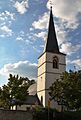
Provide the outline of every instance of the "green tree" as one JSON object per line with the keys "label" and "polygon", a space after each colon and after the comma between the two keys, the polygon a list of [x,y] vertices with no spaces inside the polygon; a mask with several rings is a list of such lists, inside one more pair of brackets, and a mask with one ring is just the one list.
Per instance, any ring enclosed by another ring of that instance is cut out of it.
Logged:
{"label": "green tree", "polygon": [[69,109],[73,109],[77,110],[81,109],[81,71],[74,71],[76,72],[71,71],[69,72],[62,73],[64,74],[59,78],[61,79],[58,79],[50,86],[49,90],[50,90],[49,94],[51,97],[51,99],[55,99],[53,100],[57,101],[58,105],[61,105],[62,107],[65,106]]}
{"label": "green tree", "polygon": [[0,88],[0,107],[9,108],[10,104],[9,100],[10,101],[9,89],[5,84],[2,88],[1,90]]}
{"label": "green tree", "polygon": [[18,76],[13,76],[11,73],[8,80],[9,80],[9,81],[7,85],[9,89],[11,101],[11,103],[12,105],[15,99],[16,103],[17,104],[21,105],[23,102],[24,101],[26,100],[28,93],[28,91],[27,90],[30,85],[29,86],[29,82],[30,80],[28,78],[20,77],[17,75]]}
{"label": "green tree", "polygon": [[11,104],[12,106],[15,105],[19,105],[23,104],[23,101],[25,101],[27,97],[28,93],[27,88],[28,90],[28,87],[36,81],[32,80],[31,81],[26,77],[27,78],[21,77],[20,78],[17,74],[17,76],[10,74],[9,77],[7,85],[4,85],[0,91],[1,92],[0,97],[0,108],[1,106],[5,108],[10,108]]}

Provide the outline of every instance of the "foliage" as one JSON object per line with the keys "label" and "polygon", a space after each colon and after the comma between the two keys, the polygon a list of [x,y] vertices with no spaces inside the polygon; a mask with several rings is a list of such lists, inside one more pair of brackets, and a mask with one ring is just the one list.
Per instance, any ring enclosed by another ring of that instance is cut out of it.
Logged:
{"label": "foliage", "polygon": [[81,120],[81,112],[76,112],[72,111],[74,112],[71,111],[69,112],[57,112],[56,114],[56,118],[55,116],[56,120]]}
{"label": "foliage", "polygon": [[[65,112],[58,112],[57,110],[53,109],[49,109],[49,120],[81,120],[81,111],[77,112],[73,111]],[[35,109],[33,113],[33,120],[48,120],[48,108],[38,108],[40,109]]]}
{"label": "foliage", "polygon": [[49,90],[50,90],[49,94],[51,97],[51,99],[57,101],[58,104],[64,106],[68,107],[67,108],[67,109],[74,110],[80,110],[81,108],[81,71],[76,71],[78,72],[69,71],[71,72],[67,72],[63,73],[64,74],[60,77],[61,78],[57,80],[50,86]]}
{"label": "foliage", "polygon": [[5,84],[2,89],[0,91],[0,107],[3,107],[4,105],[4,108],[8,108],[10,99],[9,94],[9,89]]}
{"label": "foliage", "polygon": [[[34,110],[34,112],[33,112],[33,120],[48,120],[49,119],[49,120],[53,120],[53,112],[55,111],[53,109],[48,109],[48,108],[41,108],[39,107]],[[48,113],[48,112],[50,112]],[[49,114],[49,116],[48,115]],[[49,117],[49,118],[48,118]]]}
{"label": "foliage", "polygon": [[28,93],[27,88],[28,90],[28,87],[32,84],[36,82],[33,80],[30,81],[26,76],[26,78],[22,77],[19,77],[17,74],[17,76],[10,74],[9,77],[7,85],[4,85],[0,90],[0,107],[9,108],[10,108],[10,106],[15,104],[18,105],[16,104],[20,105],[24,102],[22,101],[25,101],[27,97]]}

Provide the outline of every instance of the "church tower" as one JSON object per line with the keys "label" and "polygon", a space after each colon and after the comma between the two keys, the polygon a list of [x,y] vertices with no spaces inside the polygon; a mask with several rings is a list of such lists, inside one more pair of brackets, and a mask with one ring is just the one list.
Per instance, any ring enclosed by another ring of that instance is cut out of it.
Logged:
{"label": "church tower", "polygon": [[[55,80],[59,78],[60,76],[66,69],[65,54],[61,53],[59,50],[57,39],[55,29],[53,19],[52,8],[51,6],[50,15],[49,24],[48,33],[46,45],[43,53],[38,59],[38,73],[37,88],[37,94],[40,101],[44,107],[48,106],[48,101],[50,97],[48,93],[49,92],[49,88]],[[51,107],[56,108],[58,107],[57,103],[55,103],[53,102],[55,101],[51,102]]]}

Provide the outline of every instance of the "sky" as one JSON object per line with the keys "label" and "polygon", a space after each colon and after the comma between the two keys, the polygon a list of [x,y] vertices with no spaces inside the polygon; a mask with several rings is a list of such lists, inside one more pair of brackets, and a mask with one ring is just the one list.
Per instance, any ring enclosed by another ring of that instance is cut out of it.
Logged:
{"label": "sky", "polygon": [[[50,1],[46,0],[0,0],[0,87],[8,82],[9,73],[14,75],[19,74],[17,75],[27,77],[30,79],[37,79],[37,68],[38,58],[43,52],[44,46],[46,41],[48,28],[49,19],[50,7]],[[81,0],[51,0],[54,19],[55,28],[60,51],[66,54],[66,70],[80,70],[81,68],[81,52],[80,54],[81,48]]]}

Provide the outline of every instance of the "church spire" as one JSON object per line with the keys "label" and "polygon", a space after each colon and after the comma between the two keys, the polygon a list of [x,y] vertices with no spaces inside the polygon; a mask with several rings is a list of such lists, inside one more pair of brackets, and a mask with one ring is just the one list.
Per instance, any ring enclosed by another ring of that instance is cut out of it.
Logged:
{"label": "church spire", "polygon": [[48,30],[48,34],[46,46],[45,51],[46,52],[59,53],[59,49],[57,40],[56,35],[54,24],[53,19],[52,8],[51,6],[50,15],[49,26]]}

